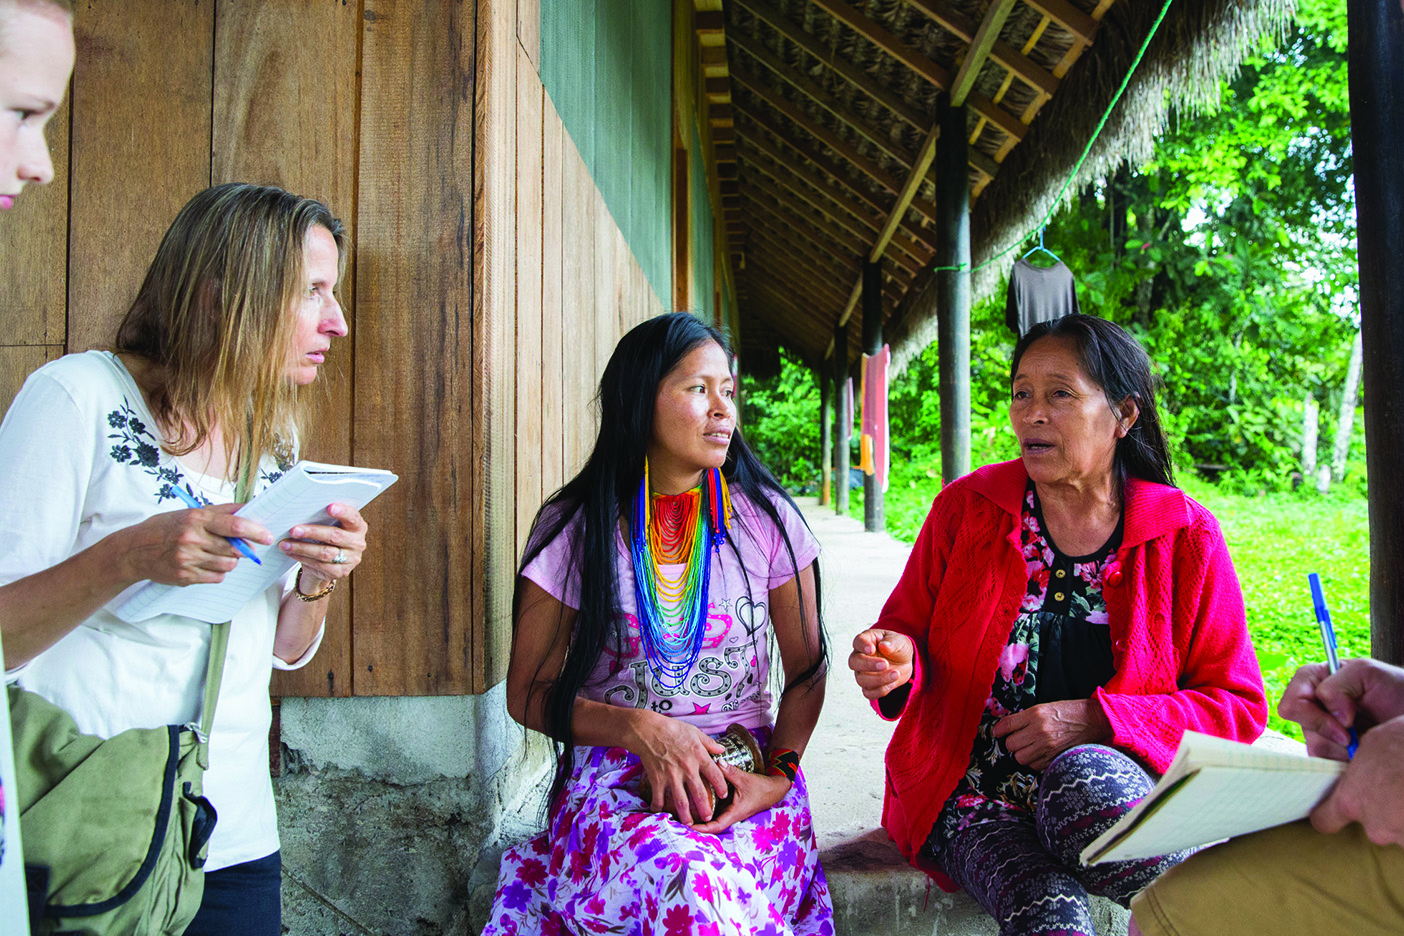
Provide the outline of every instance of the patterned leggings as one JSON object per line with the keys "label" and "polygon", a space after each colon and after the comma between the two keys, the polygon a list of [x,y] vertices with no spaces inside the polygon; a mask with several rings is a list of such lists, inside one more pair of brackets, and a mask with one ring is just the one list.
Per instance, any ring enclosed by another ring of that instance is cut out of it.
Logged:
{"label": "patterned leggings", "polygon": [[1085,745],[1068,750],[1056,758],[1042,774],[1035,813],[1027,819],[1007,819],[983,822],[958,832],[936,856],[943,870],[999,922],[1001,936],[1095,936],[1087,894],[1105,895],[1126,907],[1135,895],[1161,873],[1189,856],[1189,851],[1154,858],[1082,867],[1078,858],[1083,848],[1118,820],[1152,789],[1153,783],[1145,771],[1127,756],[1105,746]]}

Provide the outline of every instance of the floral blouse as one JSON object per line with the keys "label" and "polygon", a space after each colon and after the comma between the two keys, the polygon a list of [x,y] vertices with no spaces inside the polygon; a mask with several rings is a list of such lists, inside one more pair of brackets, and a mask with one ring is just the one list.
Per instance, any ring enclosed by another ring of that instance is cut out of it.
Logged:
{"label": "floral blouse", "polygon": [[1031,481],[1025,493],[1021,533],[1022,551],[1027,564],[1028,585],[999,664],[976,734],[968,769],[943,807],[927,845],[937,852],[957,833],[974,825],[1013,814],[1028,815],[1034,808],[1040,773],[1019,763],[993,731],[995,723],[1005,716],[1045,702],[1087,698],[1114,675],[1108,615],[1102,595],[1102,578],[1122,539],[1122,523],[1099,550],[1089,556],[1071,557],[1062,554],[1047,534],[1035,488]]}

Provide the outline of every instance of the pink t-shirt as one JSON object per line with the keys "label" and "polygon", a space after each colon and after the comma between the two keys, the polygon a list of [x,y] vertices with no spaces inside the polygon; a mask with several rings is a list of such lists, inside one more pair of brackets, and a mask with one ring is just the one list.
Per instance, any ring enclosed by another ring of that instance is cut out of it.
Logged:
{"label": "pink t-shirt", "polygon": [[[713,552],[706,630],[699,656],[682,687],[672,691],[659,684],[649,669],[641,640],[635,602],[633,567],[622,531],[616,535],[616,564],[627,647],[607,646],[580,696],[609,704],[642,708],[684,719],[707,734],[718,734],[734,722],[753,729],[772,725],[772,696],[769,690],[770,591],[790,581],[819,555],[819,544],[790,503],[772,498],[794,551],[793,565],[779,530],[766,514],[739,492],[732,491],[733,518],[727,544]],[[566,578],[570,549],[578,541],[580,520],[578,515],[521,573],[570,608],[579,608],[579,571]],[[679,574],[681,567],[664,565],[659,568],[669,576]]]}

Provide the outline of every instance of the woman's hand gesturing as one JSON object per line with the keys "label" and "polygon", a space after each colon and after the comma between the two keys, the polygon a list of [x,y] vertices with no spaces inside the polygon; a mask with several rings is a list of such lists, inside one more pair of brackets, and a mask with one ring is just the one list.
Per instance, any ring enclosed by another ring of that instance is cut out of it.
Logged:
{"label": "woman's hand gesturing", "polygon": [[712,812],[704,785],[709,785],[719,798],[727,793],[727,780],[711,755],[725,753],[724,747],[697,728],[679,719],[642,711],[647,715],[635,729],[637,741],[627,747],[639,756],[652,790],[651,810],[657,813],[666,809],[685,825],[712,820]]}
{"label": "woman's hand gesturing", "polygon": [[869,699],[880,699],[909,682],[912,677],[915,646],[911,638],[895,631],[873,628],[859,633],[854,639],[848,663],[864,696]]}
{"label": "woman's hand gesturing", "polygon": [[356,508],[346,504],[332,504],[327,509],[337,525],[299,525],[291,529],[290,538],[282,541],[279,546],[285,553],[302,564],[304,572],[304,589],[313,591],[319,583],[307,583],[308,577],[328,581],[346,578],[359,565],[366,547],[368,527]]}

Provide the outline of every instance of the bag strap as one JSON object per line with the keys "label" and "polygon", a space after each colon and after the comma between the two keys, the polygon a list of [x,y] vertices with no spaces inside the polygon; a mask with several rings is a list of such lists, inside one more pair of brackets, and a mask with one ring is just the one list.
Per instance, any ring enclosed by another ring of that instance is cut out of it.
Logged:
{"label": "bag strap", "polygon": [[[208,769],[208,742],[214,719],[228,648],[230,621],[211,625],[211,641],[206,676],[201,718],[197,738],[198,742],[197,761],[202,769]],[[236,488],[236,502],[247,502],[252,487],[254,470],[252,463],[246,456],[244,469]]]}
{"label": "bag strap", "polygon": [[202,769],[208,769],[208,742],[216,709],[228,647],[230,621],[211,625],[211,642],[205,682],[205,687],[201,719],[197,735],[198,743],[197,761]]}

